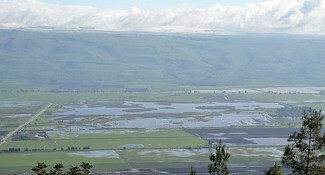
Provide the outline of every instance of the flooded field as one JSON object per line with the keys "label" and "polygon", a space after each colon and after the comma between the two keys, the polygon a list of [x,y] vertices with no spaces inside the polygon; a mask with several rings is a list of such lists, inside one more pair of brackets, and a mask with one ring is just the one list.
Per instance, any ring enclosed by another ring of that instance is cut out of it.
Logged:
{"label": "flooded field", "polygon": [[[225,143],[232,156],[229,165],[233,172],[258,172],[266,169],[276,161],[280,160],[289,135],[298,129],[290,128],[298,125],[291,125],[294,120],[299,122],[299,117],[280,118],[276,111],[282,110],[284,116],[292,112],[290,106],[298,107],[303,104],[312,105],[325,104],[325,99],[320,95],[307,95],[301,93],[312,93],[321,89],[290,89],[286,88],[264,89],[265,90],[274,90],[274,92],[264,92],[260,89],[239,88],[228,90],[218,91],[208,90],[179,94],[167,94],[168,101],[159,96],[159,101],[155,102],[158,97],[148,97],[154,94],[148,94],[147,99],[141,97],[135,98],[128,98],[121,100],[107,97],[90,101],[84,100],[78,100],[74,102],[54,103],[52,107],[43,113],[34,121],[26,126],[20,134],[27,140],[11,140],[2,145],[2,149],[16,147],[26,151],[17,154],[21,154],[21,161],[28,162],[32,156],[38,161],[44,158],[38,155],[61,154],[54,161],[59,162],[63,160],[91,160],[97,168],[96,163],[106,164],[108,162],[117,163],[110,165],[112,170],[117,167],[128,168],[150,168],[164,172],[186,173],[191,165],[198,165],[198,172],[206,173],[206,167],[209,162],[208,157],[214,150],[214,144],[221,140]],[[40,111],[44,105],[33,105],[35,103],[3,101],[0,105],[2,116],[0,139]],[[123,94],[129,97],[138,96],[135,94]],[[178,100],[168,100],[170,96]],[[72,146],[79,150],[69,150]],[[302,94],[293,94],[294,90]],[[282,92],[289,93],[282,97]],[[276,89],[278,94],[274,97]],[[3,162],[6,167],[10,165]],[[268,94],[267,98],[262,94]],[[79,94],[75,94],[79,99]],[[11,153],[2,153],[6,155]]]}
{"label": "flooded field", "polygon": [[68,105],[64,106],[52,114],[56,117],[52,118],[57,121],[73,121],[77,123],[85,119],[89,120],[97,116],[103,116],[101,122],[89,122],[89,126],[100,128],[144,128],[148,129],[171,128],[202,128],[244,126],[267,126],[271,124],[271,117],[263,112],[262,110],[282,108],[283,106],[277,103],[247,102],[217,103],[219,102],[207,103],[176,103],[162,104],[150,102],[129,102],[129,101],[118,107],[100,106],[83,104],[79,105]]}
{"label": "flooded field", "polygon": [[0,108],[15,107],[21,107],[30,105],[32,104],[20,102],[8,101],[3,101],[1,102],[0,103]]}
{"label": "flooded field", "polygon": [[221,139],[226,145],[233,146],[248,147],[252,146],[256,147],[257,146],[285,146],[287,143],[288,136],[295,131],[300,130],[297,128],[215,128],[211,129],[185,129],[183,130],[192,134],[200,137],[207,140],[211,143],[216,143]]}
{"label": "flooded field", "polygon": [[[189,150],[187,150],[189,149],[164,149],[160,150],[144,150],[137,152],[138,155],[144,157],[155,157],[164,155],[165,156],[182,158],[186,158],[194,156],[201,155],[205,154],[206,156],[209,152],[208,149]],[[196,161],[195,160],[192,160],[192,161]],[[186,160],[189,161],[191,161],[190,160]],[[200,160],[196,160],[197,161],[199,161]]]}
{"label": "flooded field", "polygon": [[178,118],[167,118],[163,117],[155,118],[137,118],[125,120],[120,120],[107,122],[102,125],[112,128],[149,128],[153,129],[164,128],[206,128],[217,127],[240,126],[265,126],[270,124],[269,116],[261,114],[221,114],[223,115],[194,118],[196,117]]}
{"label": "flooded field", "polygon": [[267,109],[271,109],[284,107],[277,103],[248,102],[223,103],[216,103],[218,102],[210,103],[173,103],[166,105],[156,103],[148,102],[125,102],[122,106],[118,107],[94,106],[89,105],[85,104],[77,105],[70,105],[64,106],[57,112],[54,114],[59,116],[72,115],[80,116],[87,115],[118,115],[137,114],[160,113],[193,113],[216,112],[222,112],[232,107],[236,110],[244,110]]}
{"label": "flooded field", "polygon": [[119,158],[119,154],[116,151],[112,150],[102,150],[98,151],[88,151],[76,152],[68,153],[68,155],[73,156],[81,156],[89,158]]}

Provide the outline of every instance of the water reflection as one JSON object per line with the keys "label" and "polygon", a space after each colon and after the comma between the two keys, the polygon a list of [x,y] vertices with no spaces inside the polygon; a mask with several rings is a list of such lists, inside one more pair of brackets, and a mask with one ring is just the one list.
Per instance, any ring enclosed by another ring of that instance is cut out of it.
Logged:
{"label": "water reflection", "polygon": [[199,120],[193,117],[181,118],[137,118],[125,120],[111,121],[104,124],[111,128],[149,128],[153,129],[160,128],[210,128],[215,127],[238,126],[261,126],[268,125],[270,117],[266,115],[258,114],[224,114],[222,115],[214,116],[210,116],[205,118],[199,119]]}
{"label": "water reflection", "polygon": [[192,113],[215,112],[221,112],[233,108],[237,110],[255,110],[259,108],[267,109],[274,108],[282,108],[283,106],[277,103],[248,102],[226,103],[220,103],[216,102],[212,103],[172,103],[168,105],[163,105],[151,102],[126,102],[120,107],[93,106],[85,104],[79,105],[69,105],[65,106],[58,112],[54,114],[62,116],[65,115],[114,115],[137,114],[160,113],[185,113],[189,112]]}

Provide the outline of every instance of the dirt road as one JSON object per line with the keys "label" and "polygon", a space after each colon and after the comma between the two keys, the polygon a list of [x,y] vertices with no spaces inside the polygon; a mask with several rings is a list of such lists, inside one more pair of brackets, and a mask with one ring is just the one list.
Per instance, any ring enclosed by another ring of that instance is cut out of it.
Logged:
{"label": "dirt road", "polygon": [[23,124],[18,127],[14,130],[6,135],[2,140],[1,138],[0,145],[0,146],[7,142],[8,139],[13,135],[18,132],[23,128],[32,122],[38,117],[46,111],[47,109],[53,105],[53,103],[51,103],[49,104],[36,114],[33,116],[27,121]]}

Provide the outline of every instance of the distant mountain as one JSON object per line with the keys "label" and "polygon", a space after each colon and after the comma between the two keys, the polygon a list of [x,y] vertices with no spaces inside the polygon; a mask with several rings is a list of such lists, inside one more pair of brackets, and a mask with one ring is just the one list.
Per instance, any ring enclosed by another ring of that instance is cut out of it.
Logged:
{"label": "distant mountain", "polygon": [[0,83],[3,89],[6,83],[13,84],[16,88],[44,86],[67,88],[97,88],[110,86],[164,84],[169,85],[214,86],[271,86],[300,85],[325,86],[325,37],[270,35],[251,35],[227,36],[192,34],[115,33],[71,31],[34,31],[0,30]]}

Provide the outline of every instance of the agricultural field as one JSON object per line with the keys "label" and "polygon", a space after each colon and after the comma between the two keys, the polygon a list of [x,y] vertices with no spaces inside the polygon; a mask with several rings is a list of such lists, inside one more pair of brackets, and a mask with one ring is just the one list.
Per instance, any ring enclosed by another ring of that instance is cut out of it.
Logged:
{"label": "agricultural field", "polygon": [[[68,165],[77,165],[83,161],[92,163],[96,172],[111,172],[115,171],[147,168],[156,172],[188,172],[190,166],[195,166],[201,173],[205,173],[209,155],[213,150],[213,145],[220,140],[224,141],[232,156],[229,164],[234,172],[253,172],[257,174],[263,169],[267,169],[275,161],[279,161],[288,136],[300,126],[300,116],[302,111],[312,107],[319,109],[325,109],[325,99],[322,88],[287,88],[281,92],[276,88],[223,88],[200,89],[193,87],[184,87],[175,91],[155,92],[125,92],[121,90],[103,90],[91,92],[84,91],[68,92],[31,91],[17,92],[1,92],[0,114],[1,120],[0,170],[2,174],[27,172],[39,162],[44,162],[51,166],[58,162]],[[20,128],[8,138],[5,137],[16,129]]]}

